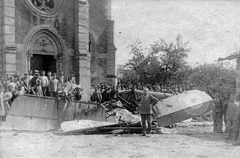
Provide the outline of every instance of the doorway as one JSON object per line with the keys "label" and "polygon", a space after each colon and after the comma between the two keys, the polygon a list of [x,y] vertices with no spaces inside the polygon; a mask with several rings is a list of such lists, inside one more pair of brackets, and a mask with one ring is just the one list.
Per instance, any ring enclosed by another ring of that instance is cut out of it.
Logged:
{"label": "doorway", "polygon": [[46,72],[49,71],[53,72],[53,73],[57,71],[56,66],[56,60],[53,55],[45,55],[33,54],[32,59],[31,57],[30,68],[32,70],[38,70],[40,71],[45,70]]}

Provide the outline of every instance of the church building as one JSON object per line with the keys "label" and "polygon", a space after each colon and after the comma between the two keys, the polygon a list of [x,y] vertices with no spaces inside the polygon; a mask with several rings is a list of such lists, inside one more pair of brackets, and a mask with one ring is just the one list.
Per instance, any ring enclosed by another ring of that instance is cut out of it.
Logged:
{"label": "church building", "polygon": [[58,74],[63,71],[66,76],[74,72],[77,79],[77,83],[81,84],[84,90],[83,98],[88,100],[90,96],[90,89],[91,85],[101,84],[99,83],[115,84],[115,53],[116,49],[114,45],[114,22],[111,18],[111,0],[0,0],[0,76],[4,77],[8,74],[14,74],[17,70],[21,75],[29,70],[42,70],[54,72]]}

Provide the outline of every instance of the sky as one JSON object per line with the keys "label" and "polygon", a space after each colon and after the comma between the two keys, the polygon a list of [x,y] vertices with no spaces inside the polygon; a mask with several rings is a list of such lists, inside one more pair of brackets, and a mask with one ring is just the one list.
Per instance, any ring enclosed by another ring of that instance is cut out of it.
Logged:
{"label": "sky", "polygon": [[114,35],[115,45],[117,49],[116,56],[117,57],[116,64],[125,64],[131,56],[129,56],[130,49],[128,46],[138,40],[142,41],[142,46],[147,48],[152,43],[162,37],[167,43],[174,41],[179,33],[183,36],[183,41],[189,41],[188,45],[191,49],[186,60],[190,65],[195,66],[199,64],[216,62],[219,57],[225,57],[229,55],[240,48],[240,1],[214,0],[210,1],[206,0],[187,0],[167,0],[112,0],[112,18],[115,22]]}

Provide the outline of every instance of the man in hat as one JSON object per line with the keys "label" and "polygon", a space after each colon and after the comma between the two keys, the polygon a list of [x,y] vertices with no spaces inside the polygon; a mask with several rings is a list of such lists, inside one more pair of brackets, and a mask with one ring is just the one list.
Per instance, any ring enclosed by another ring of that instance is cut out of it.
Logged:
{"label": "man in hat", "polygon": [[23,81],[23,85],[27,95],[28,94],[30,93],[30,88],[29,90],[30,86],[29,88],[30,80],[31,80],[27,71],[26,73],[25,71],[24,76],[25,77],[21,78],[21,81]]}
{"label": "man in hat", "polygon": [[14,81],[15,77],[14,79],[14,76],[10,76],[10,82],[6,85],[9,86],[9,85],[12,86],[12,90],[15,91],[17,87],[17,85]]}
{"label": "man in hat", "polygon": [[158,102],[159,100],[153,96],[148,93],[148,89],[146,87],[143,89],[143,93],[144,93],[141,97],[140,105],[139,109],[139,113],[141,114],[142,125],[143,129],[143,136],[146,136],[146,120],[148,124],[148,129],[147,133],[150,134],[151,132],[152,118],[151,118],[153,113],[152,106],[155,106]]}
{"label": "man in hat", "polygon": [[[39,72],[40,71],[36,70],[34,71],[34,75],[30,82],[29,86],[31,89],[35,87],[33,86],[35,86],[37,82],[36,82],[39,77]],[[34,94],[33,90],[31,93],[32,94]]]}

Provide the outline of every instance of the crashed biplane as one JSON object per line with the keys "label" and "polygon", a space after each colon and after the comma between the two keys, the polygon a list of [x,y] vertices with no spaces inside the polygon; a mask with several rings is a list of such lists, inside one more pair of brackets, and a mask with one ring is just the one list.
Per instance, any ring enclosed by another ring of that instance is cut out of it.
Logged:
{"label": "crashed biplane", "polygon": [[[68,133],[74,132],[91,131],[100,131],[104,129],[113,130],[121,127],[123,129],[141,129],[140,116],[134,113],[129,112],[126,107],[127,102],[129,107],[133,102],[129,102],[122,97],[123,106],[118,106],[117,108],[110,111],[102,104],[89,102],[75,101],[66,101],[48,97],[42,97],[31,95],[27,95],[23,96],[20,96],[15,99],[7,116],[6,120],[8,125],[12,128],[16,130],[43,131],[58,129],[61,127]],[[158,104],[153,109],[153,116],[159,127],[160,126],[166,126],[197,116],[201,115],[212,110],[214,102],[212,98],[204,92],[196,90],[191,90],[177,95],[167,94],[159,94],[156,92],[150,92],[153,96],[158,96],[159,100]],[[137,95],[141,95],[141,91],[136,91]]]}

